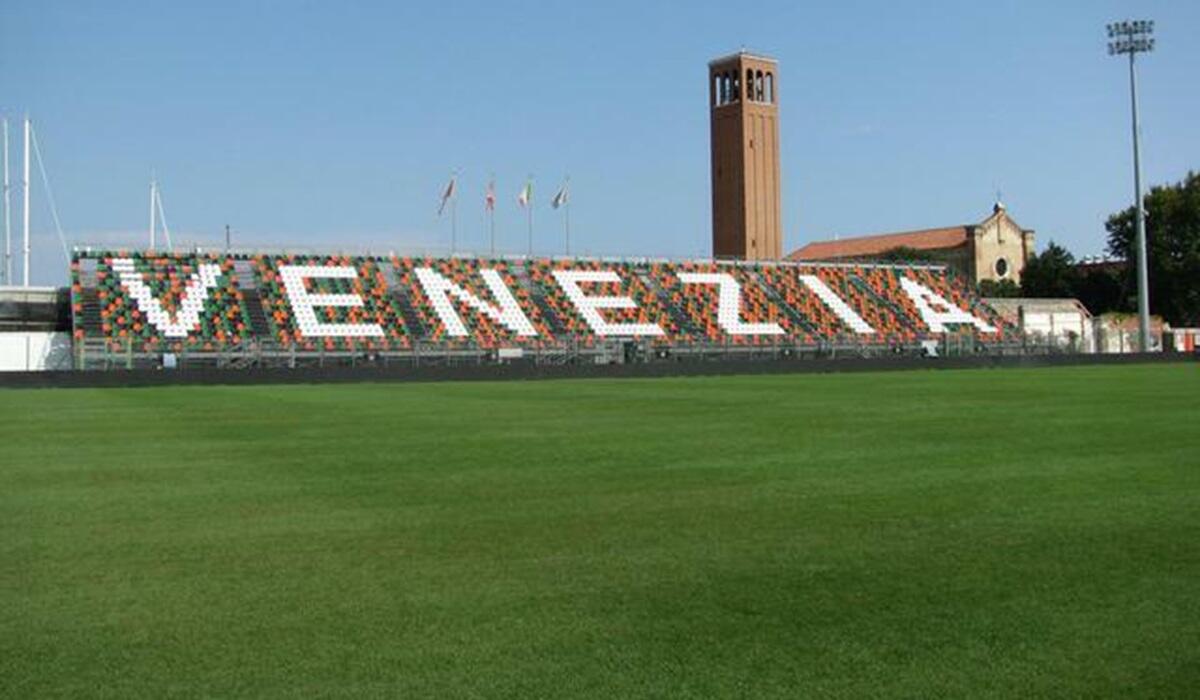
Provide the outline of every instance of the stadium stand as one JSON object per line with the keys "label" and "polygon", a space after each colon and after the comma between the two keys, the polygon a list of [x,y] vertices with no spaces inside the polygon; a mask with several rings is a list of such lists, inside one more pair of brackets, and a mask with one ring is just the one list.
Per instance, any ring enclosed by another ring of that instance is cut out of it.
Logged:
{"label": "stadium stand", "polygon": [[[412,309],[407,317],[415,335],[430,342],[462,346],[471,344],[488,349],[514,344],[542,347],[555,336],[544,320],[539,306],[535,303],[522,266],[513,267],[504,259],[481,260],[465,258],[438,259],[427,257],[418,259],[392,257],[391,264],[396,272],[399,288],[405,292],[402,302]],[[434,285],[439,291],[429,295],[424,288],[425,284]],[[486,280],[483,273],[485,269],[494,272]]]}
{"label": "stadium stand", "polygon": [[[671,334],[672,325],[657,295],[647,283],[648,273],[644,267],[628,262],[603,262],[598,260],[536,259],[527,263],[529,276],[547,312],[559,319],[559,325],[566,335],[587,345],[593,345],[599,335],[635,335],[648,337],[659,343],[684,340]],[[628,297],[634,302],[630,305],[586,310],[578,303],[577,294],[592,297]],[[636,327],[662,329],[658,332],[632,332]],[[563,273],[579,274],[574,284],[564,278]]]}
{"label": "stadium stand", "polygon": [[592,348],[611,340],[634,339],[651,347],[744,347],[807,346],[906,347],[951,333],[968,335],[980,345],[1006,342],[1016,332],[954,273],[937,266],[690,261],[371,256],[80,251],[71,262],[71,306],[75,340],[101,344],[109,352],[217,352],[267,348],[299,353],[395,353],[441,351],[495,352],[504,349]]}
{"label": "stadium stand", "polygon": [[[761,285],[757,269],[745,266],[721,265],[710,262],[684,262],[676,265],[653,264],[650,273],[667,295],[670,306],[684,320],[676,326],[681,337],[700,339],[713,343],[760,344],[773,339],[779,334],[809,340],[812,328],[805,320],[772,299],[774,289]],[[731,335],[721,326],[720,305],[723,294],[734,293],[738,302],[736,322],[750,324],[774,325],[781,329],[779,333]],[[721,281],[698,282],[702,278],[712,280],[714,275],[726,277]],[[731,287],[726,283],[731,280],[737,287]]]}
{"label": "stadium stand", "polygon": [[181,255],[147,252],[110,252],[71,261],[72,308],[74,319],[74,337],[79,341],[99,337],[113,350],[133,348],[144,351],[214,350],[224,347],[240,345],[252,337],[241,292],[233,268],[232,258],[201,254]]}
{"label": "stadium stand", "polygon": [[[410,344],[406,325],[400,319],[392,300],[383,270],[375,259],[367,257],[330,256],[256,255],[252,260],[267,316],[275,340],[284,347],[296,346],[305,350],[382,350],[407,348]],[[300,295],[311,301],[313,306],[292,304]]]}

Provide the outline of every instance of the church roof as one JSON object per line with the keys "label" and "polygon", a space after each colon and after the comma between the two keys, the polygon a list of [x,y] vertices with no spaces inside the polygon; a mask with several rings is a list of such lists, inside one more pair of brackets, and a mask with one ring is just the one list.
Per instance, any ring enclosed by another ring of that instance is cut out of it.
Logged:
{"label": "church roof", "polygon": [[961,226],[927,229],[896,233],[859,236],[830,240],[812,242],[790,253],[787,258],[794,261],[823,260],[852,257],[862,257],[880,254],[893,249],[903,247],[919,250],[933,250],[957,247],[967,242],[970,226]]}

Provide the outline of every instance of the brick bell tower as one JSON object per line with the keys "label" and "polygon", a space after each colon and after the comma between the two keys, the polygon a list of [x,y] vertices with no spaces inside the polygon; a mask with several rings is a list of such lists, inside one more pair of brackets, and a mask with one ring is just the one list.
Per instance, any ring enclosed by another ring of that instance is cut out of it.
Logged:
{"label": "brick bell tower", "polygon": [[778,82],[777,63],[774,59],[741,52],[709,62],[711,137],[712,221],[712,257],[758,260],[780,259],[782,255],[782,238],[778,122]]}

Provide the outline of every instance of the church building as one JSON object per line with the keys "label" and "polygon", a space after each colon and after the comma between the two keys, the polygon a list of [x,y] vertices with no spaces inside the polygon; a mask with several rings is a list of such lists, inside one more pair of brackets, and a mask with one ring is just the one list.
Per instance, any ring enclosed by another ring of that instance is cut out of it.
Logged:
{"label": "church building", "polygon": [[1021,228],[1009,215],[1003,204],[996,202],[990,216],[977,223],[904,232],[849,237],[811,242],[786,256],[791,261],[873,261],[898,248],[918,251],[931,260],[946,264],[973,282],[1010,280],[1019,285],[1026,260],[1034,254],[1035,234],[1033,230]]}

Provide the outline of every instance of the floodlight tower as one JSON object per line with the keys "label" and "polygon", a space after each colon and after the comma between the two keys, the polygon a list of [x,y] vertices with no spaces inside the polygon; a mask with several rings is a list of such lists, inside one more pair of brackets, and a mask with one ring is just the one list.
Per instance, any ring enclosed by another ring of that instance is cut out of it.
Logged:
{"label": "floodlight tower", "polygon": [[1118,22],[1107,25],[1109,39],[1108,50],[1110,55],[1128,54],[1131,95],[1135,200],[1139,324],[1139,348],[1141,352],[1149,351],[1150,332],[1147,253],[1140,162],[1140,140],[1135,57],[1137,53],[1153,51],[1155,41],[1153,35],[1154,21],[1139,20]]}

